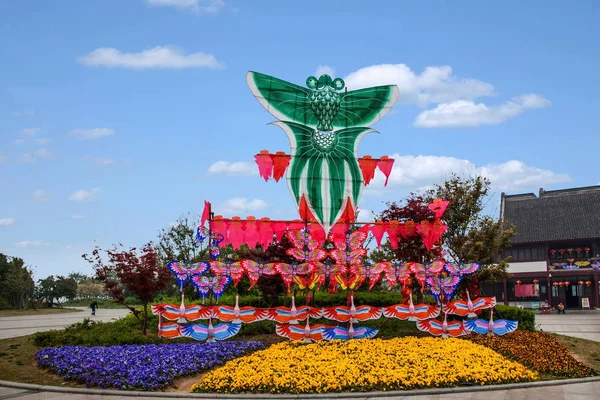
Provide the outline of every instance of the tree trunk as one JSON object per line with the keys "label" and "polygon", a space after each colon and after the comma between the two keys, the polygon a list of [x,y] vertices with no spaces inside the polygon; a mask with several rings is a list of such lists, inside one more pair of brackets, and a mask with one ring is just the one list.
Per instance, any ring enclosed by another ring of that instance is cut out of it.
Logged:
{"label": "tree trunk", "polygon": [[144,301],[142,305],[143,305],[143,318],[142,327],[143,335],[146,336],[147,334],[147,319],[148,321],[147,308],[148,302],[146,301]]}

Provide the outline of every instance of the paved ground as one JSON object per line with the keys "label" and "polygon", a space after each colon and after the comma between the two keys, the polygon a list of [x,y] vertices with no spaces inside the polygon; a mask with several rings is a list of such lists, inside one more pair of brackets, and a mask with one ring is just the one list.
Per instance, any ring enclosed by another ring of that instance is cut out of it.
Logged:
{"label": "paved ground", "polygon": [[[353,397],[353,399],[359,399],[363,400],[379,398],[388,400],[399,399],[427,400],[438,399],[490,400],[536,400],[540,399],[547,400],[587,400],[600,399],[600,382],[583,383],[504,390],[443,394],[433,396],[427,395],[416,396],[366,397]],[[74,394],[28,391],[29,390],[0,387],[0,400],[7,399],[32,400],[60,399],[73,400],[81,399],[90,400],[98,400],[105,399],[109,400],[126,399],[155,399],[158,397],[134,397]],[[161,398],[169,398],[169,393],[165,393]],[[335,397],[340,400],[345,397]],[[324,395],[321,399],[327,399]]]}
{"label": "paved ground", "polygon": [[556,312],[552,314],[536,314],[536,323],[543,331],[566,335],[596,341],[600,341],[600,310],[581,310],[571,311],[567,310],[565,314],[557,314]]}
{"label": "paved ground", "polygon": [[43,331],[56,329],[60,329],[77,322],[81,322],[85,317],[94,320],[107,322],[127,315],[129,311],[125,309],[100,309],[96,310],[96,316],[91,316],[91,310],[86,308],[81,307],[83,312],[64,313],[9,317],[0,317],[0,339],[29,335],[39,331]]}

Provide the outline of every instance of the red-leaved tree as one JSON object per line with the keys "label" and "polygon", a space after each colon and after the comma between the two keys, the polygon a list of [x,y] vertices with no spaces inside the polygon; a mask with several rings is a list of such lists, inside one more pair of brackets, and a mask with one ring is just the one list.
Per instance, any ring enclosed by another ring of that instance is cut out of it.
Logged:
{"label": "red-leaved tree", "polygon": [[[114,298],[116,303],[121,304],[130,309],[137,318],[140,311],[125,303],[124,289],[138,299],[143,307],[142,331],[145,336],[147,332],[147,307],[154,299],[155,294],[165,288],[172,274],[166,265],[160,265],[158,255],[151,241],[142,248],[139,256],[136,248],[125,250],[116,248],[104,251],[99,248],[94,249],[91,256],[86,254],[81,256],[93,265],[96,273],[96,279],[104,284],[105,291]],[[101,252],[107,253],[108,261],[104,262]]]}

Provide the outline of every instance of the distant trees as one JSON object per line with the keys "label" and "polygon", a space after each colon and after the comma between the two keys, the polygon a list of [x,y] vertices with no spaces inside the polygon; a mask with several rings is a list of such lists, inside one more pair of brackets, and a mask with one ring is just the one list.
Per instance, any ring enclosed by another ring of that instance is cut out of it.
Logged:
{"label": "distant trees", "polygon": [[38,281],[35,292],[38,300],[47,302],[50,306],[55,299],[60,306],[60,299],[65,298],[72,301],[77,295],[78,286],[76,280],[71,277],[67,277],[59,276],[55,277],[52,275]]}
{"label": "distant trees", "polygon": [[32,298],[34,290],[34,282],[32,276],[32,272],[29,268],[25,266],[24,262],[21,258],[13,257],[0,253],[0,286],[3,290],[0,290],[0,308],[27,309]]}
{"label": "distant trees", "polygon": [[[160,262],[158,253],[150,241],[141,250],[139,256],[136,247],[128,250],[114,248],[110,250],[94,249],[91,255],[85,254],[81,256],[94,267],[96,274],[95,278],[103,284],[105,292],[115,299],[115,303],[122,304],[138,316],[139,311],[126,303],[124,292],[126,290],[131,293],[139,300],[143,307],[142,331],[145,336],[147,329],[147,305],[154,300],[154,296],[160,291],[164,289],[171,278],[171,273],[167,266]],[[101,253],[106,253],[108,261],[104,261]]]}

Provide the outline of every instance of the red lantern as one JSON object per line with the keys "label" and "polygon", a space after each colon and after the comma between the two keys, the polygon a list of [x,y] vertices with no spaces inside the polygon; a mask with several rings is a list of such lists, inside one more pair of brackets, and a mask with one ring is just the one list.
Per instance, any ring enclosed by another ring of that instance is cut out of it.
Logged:
{"label": "red lantern", "polygon": [[518,279],[515,283],[517,284],[515,285],[521,285],[522,282],[519,280]]}
{"label": "red lantern", "polygon": [[592,282],[591,281],[587,281],[585,282],[586,286],[589,286],[587,287],[591,286]]}
{"label": "red lantern", "polygon": [[581,279],[579,282],[578,280],[578,285],[583,285],[584,283]]}
{"label": "red lantern", "polygon": [[534,284],[538,284],[539,282],[539,280],[538,279],[534,279],[533,282]]}
{"label": "red lantern", "polygon": [[564,284],[566,286],[570,285],[570,282],[569,281],[565,281]]}
{"label": "red lantern", "polygon": [[557,282],[553,282],[553,286],[557,287],[558,285],[559,287],[559,283]]}
{"label": "red lantern", "polygon": [[559,282],[558,285],[559,286],[561,287],[565,285],[564,284],[563,282]]}

